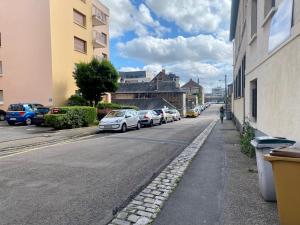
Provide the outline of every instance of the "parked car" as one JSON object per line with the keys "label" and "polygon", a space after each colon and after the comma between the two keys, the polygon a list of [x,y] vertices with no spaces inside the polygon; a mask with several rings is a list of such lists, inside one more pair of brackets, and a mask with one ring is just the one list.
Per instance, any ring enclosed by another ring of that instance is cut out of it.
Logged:
{"label": "parked car", "polygon": [[138,113],[134,110],[128,110],[130,109],[126,110],[114,110],[107,114],[99,123],[98,130],[101,131],[105,131],[109,130],[114,131],[118,131],[125,132],[130,128],[140,129],[141,125]]}
{"label": "parked car", "polygon": [[172,121],[174,121],[173,116],[167,111],[169,110],[162,108],[164,109],[154,109],[155,112],[161,115],[161,119],[162,123],[174,122]]}
{"label": "parked car", "polygon": [[6,116],[6,112],[5,111],[0,109],[0,121],[4,121]]}
{"label": "parked car", "polygon": [[181,117],[179,111],[175,109],[171,109],[166,112],[170,113],[172,116],[174,121],[182,120],[181,119]]}
{"label": "parked car", "polygon": [[36,125],[37,126],[41,126],[45,124],[45,115],[49,114],[50,112],[50,108],[48,107],[37,107],[34,111],[35,113],[34,117],[32,119],[32,123]]}
{"label": "parked car", "polygon": [[199,114],[195,109],[191,109],[187,111],[186,116],[186,117],[190,117],[194,118],[200,115]]}
{"label": "parked car", "polygon": [[138,112],[141,124],[142,125],[144,125],[152,127],[154,125],[161,125],[162,123],[162,119],[161,121],[162,116],[154,111],[152,110],[142,110]]}
{"label": "parked car", "polygon": [[32,120],[35,115],[35,111],[34,110],[38,107],[44,106],[40,104],[21,103],[17,103],[19,104],[13,104],[9,105],[8,110],[6,114],[6,121],[7,121],[9,125],[14,125],[17,123],[22,123],[27,125],[31,125],[32,124]]}

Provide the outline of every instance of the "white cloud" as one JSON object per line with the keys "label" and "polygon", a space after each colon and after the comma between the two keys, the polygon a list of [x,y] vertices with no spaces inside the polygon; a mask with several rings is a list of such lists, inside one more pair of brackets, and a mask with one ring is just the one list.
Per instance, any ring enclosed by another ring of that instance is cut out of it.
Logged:
{"label": "white cloud", "polygon": [[195,33],[202,32],[208,33],[217,31],[221,25],[224,25],[224,20],[228,26],[230,11],[231,0],[162,0],[146,0],[147,6],[156,13],[156,15],[169,21],[173,21],[183,30],[187,32],[191,32]]}
{"label": "white cloud", "polygon": [[146,64],[153,64],[155,63],[160,64],[177,63],[188,60],[194,62],[216,62],[220,63],[223,62],[231,63],[232,59],[232,48],[230,44],[221,39],[216,38],[211,35],[197,35],[199,36],[190,37],[186,38],[181,36],[171,39],[165,39],[150,37],[143,37],[134,39],[126,43],[118,43],[118,49],[120,53],[123,57],[134,58],[139,60]]}
{"label": "white cloud", "polygon": [[149,35],[160,36],[164,33],[170,30],[164,27],[156,20],[154,20],[148,7],[144,4],[140,4],[137,9],[129,0],[101,0],[110,10],[110,34],[112,38],[119,37],[123,35],[127,32],[132,31],[139,36],[144,36]]}

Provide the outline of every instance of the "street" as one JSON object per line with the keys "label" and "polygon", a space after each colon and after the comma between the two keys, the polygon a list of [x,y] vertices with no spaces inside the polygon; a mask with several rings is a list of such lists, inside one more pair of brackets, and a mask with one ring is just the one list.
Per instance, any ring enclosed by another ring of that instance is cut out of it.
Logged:
{"label": "street", "polygon": [[22,139],[35,137],[42,136],[42,134],[48,133],[52,133],[53,132],[53,128],[45,127],[38,127],[34,125],[28,126],[23,125],[9,126],[6,121],[0,121],[0,143]]}
{"label": "street", "polygon": [[6,225],[11,224],[15,225],[36,224],[107,224],[112,218],[113,212],[129,201],[132,196],[144,186],[175,157],[197,136],[202,132],[217,115],[218,106],[212,106],[199,117],[194,119],[185,119],[181,121],[151,128],[146,128],[139,131],[134,130],[124,134],[96,135],[70,143],[64,143],[32,150],[23,153],[0,158],[0,212],[1,224]]}

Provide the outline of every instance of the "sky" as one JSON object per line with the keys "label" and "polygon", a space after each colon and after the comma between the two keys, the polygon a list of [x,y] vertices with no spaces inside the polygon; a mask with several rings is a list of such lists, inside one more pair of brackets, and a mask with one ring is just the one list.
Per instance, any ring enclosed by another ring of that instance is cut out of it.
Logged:
{"label": "sky", "polygon": [[231,0],[101,0],[110,10],[110,60],[119,71],[147,70],[156,74],[163,69],[179,76],[182,85],[190,79],[195,81],[200,80],[200,84],[204,86],[206,93],[210,91],[212,87],[220,86],[224,86],[224,74],[228,75],[229,83],[232,79],[232,43],[229,42],[229,25]]}

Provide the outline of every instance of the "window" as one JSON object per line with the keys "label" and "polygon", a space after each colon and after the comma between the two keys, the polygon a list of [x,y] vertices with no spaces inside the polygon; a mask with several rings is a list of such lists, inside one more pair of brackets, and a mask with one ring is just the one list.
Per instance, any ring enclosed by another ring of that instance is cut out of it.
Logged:
{"label": "window", "polygon": [[257,32],[257,0],[252,0],[251,13],[251,39]]}
{"label": "window", "polygon": [[108,54],[102,53],[102,55],[103,59],[107,59],[108,58],[107,55]]}
{"label": "window", "polygon": [[78,11],[74,9],[73,10],[73,15],[74,23],[75,23],[81,26],[85,27],[86,25],[86,16]]}
{"label": "window", "polygon": [[250,100],[251,104],[251,114],[252,118],[256,121],[257,117],[257,80],[255,80],[250,83],[250,88],[251,102]]}
{"label": "window", "polygon": [[3,72],[2,65],[2,61],[0,61],[0,74],[4,73]]}
{"label": "window", "polygon": [[88,52],[87,51],[87,46],[86,41],[82,40],[82,39],[75,37],[74,38],[74,50],[84,53]]}
{"label": "window", "polygon": [[107,44],[107,35],[106,34],[102,32],[101,35],[101,37],[102,43]]}
{"label": "window", "polygon": [[3,91],[4,90],[0,90],[0,103],[3,103],[4,102]]}
{"label": "window", "polygon": [[245,95],[245,79],[246,63],[246,56],[244,56],[242,61],[241,72],[242,76],[241,74],[242,78],[242,85],[241,83],[242,87],[242,97],[246,96]]}
{"label": "window", "polygon": [[274,6],[275,8],[275,0],[265,0],[264,3],[264,16],[266,17],[269,13]]}

